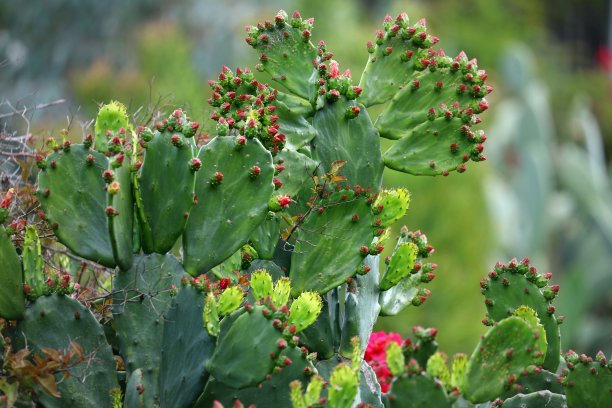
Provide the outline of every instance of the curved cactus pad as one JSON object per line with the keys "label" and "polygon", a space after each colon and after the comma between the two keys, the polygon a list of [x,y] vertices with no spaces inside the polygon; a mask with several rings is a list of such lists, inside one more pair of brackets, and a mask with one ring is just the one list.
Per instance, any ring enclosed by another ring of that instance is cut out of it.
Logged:
{"label": "curved cactus pad", "polygon": [[551,304],[559,289],[557,285],[547,286],[550,274],[542,275],[537,273],[534,267],[529,266],[529,260],[525,259],[520,263],[513,259],[508,265],[496,264],[494,271],[490,272],[487,278],[481,282],[481,290],[484,295],[488,313],[488,317],[494,321],[498,321],[507,317],[522,305],[529,307],[535,311],[546,332],[547,348],[543,368],[553,372],[558,368],[560,357],[560,339],[559,324],[554,314],[555,307]]}
{"label": "curved cactus pad", "polygon": [[0,316],[6,319],[12,320],[21,318],[25,311],[25,299],[23,289],[22,271],[18,256],[9,236],[2,225],[0,225],[0,264],[3,266],[0,269]]}
{"label": "curved cactus pad", "polygon": [[282,338],[282,333],[274,327],[271,319],[263,314],[264,306],[253,306],[250,312],[243,313],[233,322],[225,335],[219,337],[219,341],[208,365],[208,369],[211,375],[219,381],[238,389],[256,385],[262,382],[275,366],[275,353],[279,351],[279,342]]}
{"label": "curved cactus pad", "polygon": [[265,219],[268,212],[268,202],[274,190],[273,178],[274,170],[271,154],[255,139],[248,140],[244,145],[240,144],[239,139],[234,137],[217,137],[201,149],[198,156],[202,163],[202,167],[197,176],[195,192],[198,202],[192,209],[183,237],[184,259],[185,269],[193,276],[207,271],[227,259],[248,241],[254,231]]}
{"label": "curved cactus pad", "polygon": [[424,407],[428,406],[433,407],[450,407],[450,402],[446,394],[444,386],[437,380],[425,372],[418,374],[404,375],[392,383],[388,396],[390,408],[409,408]]}
{"label": "curved cactus pad", "polygon": [[[371,188],[377,191],[382,183],[382,174],[384,167],[380,151],[380,143],[377,131],[372,124],[365,107],[354,102],[343,99],[329,103],[315,114],[313,121],[313,127],[318,131],[312,147],[313,157],[321,163],[323,170],[330,171],[333,163],[337,161],[347,161],[342,173],[350,185],[358,184],[365,188]],[[347,111],[352,111],[354,107],[358,113],[356,117],[347,118]]]}
{"label": "curved cactus pad", "polygon": [[354,276],[363,259],[367,254],[373,237],[372,228],[372,218],[367,196],[355,194],[352,190],[342,190],[333,194],[329,200],[323,200],[305,219],[299,231],[298,236],[291,259],[290,277],[292,286],[292,295],[297,297],[301,292],[309,290],[324,293],[345,282],[347,278]]}
{"label": "curved cactus pad", "polygon": [[[145,402],[144,406],[155,406],[154,402],[159,399],[161,390],[159,381],[162,352],[164,348],[164,328],[172,301],[171,291],[172,285],[179,286],[182,278],[187,276],[178,260],[172,255],[151,254],[134,258],[133,267],[128,271],[119,271],[113,282],[113,311],[115,327],[121,355],[125,362],[127,373],[131,377],[137,369],[143,370],[140,382],[145,389],[141,396]],[[191,324],[199,324],[199,320]]]}
{"label": "curved cactus pad", "polygon": [[192,286],[184,286],[173,301],[165,320],[163,338],[160,374],[161,406],[180,408],[190,407],[200,394],[206,383],[208,376],[205,366],[214,349],[214,340],[208,334],[203,325],[195,323],[200,321],[203,311],[204,295]]}
{"label": "curved cactus pad", "polygon": [[43,210],[59,241],[77,255],[108,267],[116,267],[108,229],[108,223],[105,209],[106,197],[103,173],[108,167],[108,159],[102,154],[88,149],[82,145],[72,145],[69,149],[56,151],[46,158],[47,168],[39,173],[37,194]]}
{"label": "curved cactus pad", "polygon": [[565,377],[563,380],[566,386],[566,394],[569,407],[608,407],[612,406],[612,362],[608,361],[600,350],[594,359],[583,354],[579,355],[571,350],[565,356],[568,370],[564,373]]}
{"label": "curved cactus pad", "polygon": [[118,168],[114,170],[114,174],[115,180],[108,185],[107,190],[107,195],[108,205],[114,210],[119,212],[109,217],[108,223],[113,255],[118,266],[123,270],[127,270],[132,266],[133,256],[133,237],[134,205],[132,185],[132,174],[128,163],[124,163]]}
{"label": "curved cactus pad", "polygon": [[[568,406],[565,395],[552,393],[551,391],[546,390],[542,391],[539,391],[527,394],[519,394],[503,401],[503,408],[567,408]],[[594,407],[594,405],[576,405],[576,407],[581,406],[589,406]]]}
{"label": "curved cactus pad", "polygon": [[103,330],[92,313],[77,301],[62,295],[52,295],[39,298],[27,309],[25,317],[19,323],[16,329],[15,344],[36,351],[47,348],[63,351],[69,350],[72,341],[80,346],[85,360],[73,367],[70,376],[57,375],[57,386],[62,398],[55,398],[47,394],[41,394],[42,402],[45,407],[59,408],[68,406],[78,408],[98,406],[111,407],[111,390],[119,388],[115,368],[115,362],[112,351],[106,340]]}
{"label": "curved cactus pad", "polygon": [[362,268],[364,275],[357,274],[351,283],[347,285],[347,290],[345,300],[345,318],[342,324],[340,348],[339,353],[345,357],[350,358],[353,351],[352,340],[353,336],[359,336],[360,342],[361,352],[364,353],[367,347],[372,329],[378,317],[380,310],[380,306],[378,302],[380,292],[378,287],[379,281],[379,255],[374,256],[370,255],[365,258]]}
{"label": "curved cactus pad", "polygon": [[538,348],[537,334],[538,330],[533,328],[520,317],[509,317],[499,322],[488,331],[478,344],[469,360],[463,387],[463,391],[466,398],[473,402],[478,403],[494,399],[503,392],[506,387],[513,383],[516,377],[524,370],[538,359],[541,354]]}
{"label": "curved cactus pad", "polygon": [[483,83],[486,78],[484,71],[479,71],[475,60],[469,61],[463,53],[453,59],[444,55],[441,51],[437,52],[432,51],[419,60],[418,58],[412,63],[413,75],[410,84],[397,93],[376,121],[375,125],[381,136],[398,141],[383,154],[385,164],[392,169],[416,175],[445,175],[454,170],[461,172],[465,171],[465,163],[470,160],[477,161],[484,160],[482,143],[487,139],[482,131],[473,131],[471,127],[481,121],[476,115],[488,109],[488,105],[483,97],[492,90]]}
{"label": "curved cactus pad", "polygon": [[300,348],[296,347],[289,347],[282,351],[280,357],[284,360],[286,356],[291,363],[287,366],[275,372],[268,378],[257,386],[244,388],[239,390],[214,379],[209,380],[203,393],[193,408],[208,408],[216,400],[229,407],[238,400],[247,406],[253,405],[259,407],[290,407],[289,383],[296,380],[306,384],[311,375],[315,372],[314,367]]}
{"label": "curved cactus pad", "polygon": [[154,252],[162,254],[170,251],[183,231],[190,211],[193,205],[193,198],[195,178],[195,172],[192,168],[192,159],[194,155],[193,141],[184,134],[185,130],[180,131],[169,124],[161,124],[147,145],[143,163],[138,176],[138,186],[136,192],[140,198],[139,202],[143,239],[142,243],[144,251],[148,253]]}
{"label": "curved cactus pad", "polygon": [[393,21],[390,16],[386,17],[383,24],[383,30],[376,30],[376,43],[368,42],[367,47],[370,55],[360,82],[363,91],[360,100],[364,105],[369,106],[386,102],[409,83],[413,72],[410,68],[412,64],[411,60],[420,54],[421,50],[426,49],[437,43],[438,39],[430,35],[426,31],[425,20],[420,20],[410,28],[407,13],[402,13]]}
{"label": "curved cactus pad", "polygon": [[311,99],[311,90],[310,77],[314,70],[312,62],[317,56],[316,48],[309,41],[314,20],[310,19],[304,20],[296,11],[290,19],[282,9],[276,16],[274,22],[268,22],[246,27],[248,35],[245,41],[260,53],[260,68],[269,73],[273,79],[283,85],[292,93],[307,100]]}

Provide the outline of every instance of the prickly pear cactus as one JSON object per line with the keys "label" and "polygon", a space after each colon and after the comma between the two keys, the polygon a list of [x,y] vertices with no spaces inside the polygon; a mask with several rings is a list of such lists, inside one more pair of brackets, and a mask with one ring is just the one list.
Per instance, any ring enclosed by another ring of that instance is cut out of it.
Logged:
{"label": "prickly pear cactus", "polygon": [[579,355],[575,352],[571,350],[564,355],[567,363],[567,368],[564,372],[562,380],[566,388],[567,404],[570,408],[583,406],[602,407],[610,406],[612,403],[612,365],[600,351],[594,359],[583,354]]}
{"label": "prickly pear cactus", "polygon": [[111,391],[119,387],[115,370],[115,362],[111,348],[106,341],[103,329],[92,313],[79,302],[64,295],[53,294],[36,299],[27,309],[25,315],[16,327],[13,339],[16,347],[27,347],[34,351],[38,351],[49,348],[61,351],[68,350],[73,342],[80,350],[83,363],[75,365],[68,375],[57,374],[57,387],[61,395],[61,400],[44,393],[41,401],[45,407],[62,407],[67,406],[76,407],[111,406]]}
{"label": "prickly pear cactus", "polygon": [[463,392],[470,401],[479,403],[491,400],[502,393],[506,385],[511,385],[514,380],[524,369],[537,362],[542,353],[538,348],[537,336],[539,331],[524,320],[519,317],[507,317],[492,327],[482,339],[469,360],[466,372]]}
{"label": "prickly pear cactus", "polygon": [[525,258],[521,263],[515,259],[506,265],[498,263],[495,267],[481,283],[481,290],[485,298],[488,314],[484,321],[487,325],[505,318],[516,309],[522,305],[532,308],[536,313],[546,332],[546,341],[548,346],[543,364],[544,368],[550,371],[555,371],[559,365],[560,347],[559,322],[555,316],[555,306],[551,305],[559,290],[559,285],[548,285],[551,274],[538,274],[536,268],[530,265],[529,260]]}
{"label": "prickly pear cactus", "polygon": [[0,316],[9,319],[17,319],[22,317],[25,311],[24,304],[25,300],[22,286],[21,267],[18,256],[9,236],[3,226],[0,224],[0,259],[3,266],[0,271]]}
{"label": "prickly pear cactus", "polygon": [[46,158],[39,174],[37,195],[47,220],[52,227],[59,241],[77,255],[109,267],[115,267],[116,263],[113,253],[110,237],[108,233],[108,217],[116,215],[114,211],[107,213],[104,173],[109,167],[107,156],[92,150],[86,145],[71,145],[67,142],[63,147],[58,149]]}
{"label": "prickly pear cactus", "polygon": [[182,110],[175,110],[169,118],[157,124],[155,132],[145,128],[140,132],[141,145],[146,149],[138,175],[136,193],[143,238],[142,242],[144,251],[148,253],[154,252],[162,254],[170,251],[183,231],[194,202],[194,188],[197,171],[202,163],[195,158],[193,137],[198,129],[198,123],[190,120]]}
{"label": "prickly pear cactus", "polygon": [[[268,202],[274,191],[273,177],[274,169],[271,155],[256,139],[247,140],[243,137],[218,137],[202,148],[197,158],[202,164],[202,168],[198,174],[195,191],[198,202],[192,209],[183,237],[184,259],[187,272],[194,276],[206,272],[228,258],[247,242],[257,227],[264,222],[268,213]],[[231,236],[231,241],[224,238]]]}
{"label": "prickly pear cactus", "polygon": [[[36,157],[39,171],[37,193],[44,219],[60,242],[44,246],[52,251],[64,246],[76,257],[84,258],[81,268],[87,276],[105,279],[101,285],[80,287],[65,271],[51,271],[34,224],[12,238],[0,227],[0,317],[17,321],[4,330],[13,344],[34,350],[66,349],[74,341],[91,364],[77,364],[66,379],[53,372],[61,397],[33,393],[42,406],[209,407],[357,407],[468,406],[472,404],[534,406],[609,406],[610,364],[599,354],[595,360],[569,353],[560,384],[555,380],[560,348],[558,321],[552,301],[559,289],[525,261],[499,265],[480,283],[488,313],[485,323],[491,326],[471,355],[455,355],[450,369],[447,355],[438,350],[437,329],[414,327],[414,340],[399,340],[379,351],[368,344],[378,315],[393,315],[426,301],[437,264],[427,262],[434,249],[423,233],[402,228],[393,253],[385,260],[379,255],[389,244],[393,226],[408,210],[411,195],[406,189],[380,190],[384,166],[414,175],[448,175],[451,171],[464,172],[467,161],[483,161],[484,132],[475,128],[487,106],[487,74],[463,53],[452,59],[433,47],[439,40],[427,32],[424,20],[410,24],[406,14],[386,19],[367,49],[370,56],[358,86],[348,70],[343,71],[324,42],[311,44],[314,21],[280,11],[273,20],[247,27],[247,42],[258,54],[257,70],[265,71],[282,90],[260,81],[249,68],[224,68],[210,84],[214,135],[196,135],[200,125],[179,108],[151,129],[133,124],[124,106],[115,101],[101,108],[92,135],[79,145],[50,143],[51,155]],[[0,398],[8,377],[3,361],[0,378]],[[382,153],[379,136],[395,141]],[[3,199],[2,221],[10,214]]]}

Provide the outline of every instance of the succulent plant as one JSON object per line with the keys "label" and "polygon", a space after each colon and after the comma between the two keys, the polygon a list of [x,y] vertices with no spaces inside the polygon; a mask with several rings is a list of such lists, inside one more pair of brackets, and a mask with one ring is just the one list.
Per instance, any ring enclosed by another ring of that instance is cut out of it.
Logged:
{"label": "succulent plant", "polygon": [[[65,350],[76,342],[89,361],[47,380],[57,385],[60,398],[41,393],[37,400],[44,406],[119,406],[131,407],[309,406],[349,407],[448,406],[461,399],[479,403],[499,398],[562,401],[563,397],[540,395],[547,380],[540,367],[554,372],[561,361],[559,335],[552,300],[559,289],[524,261],[498,265],[481,285],[491,327],[469,359],[464,354],[455,357],[450,371],[445,355],[437,351],[436,329],[414,327],[415,341],[392,342],[378,366],[370,367],[369,341],[376,318],[425,303],[436,265],[424,261],[435,251],[423,233],[403,228],[390,258],[383,260],[380,255],[390,240],[390,228],[407,212],[411,196],[406,189],[381,190],[383,166],[416,175],[448,175],[450,171],[464,172],[466,161],[483,161],[484,132],[475,128],[488,105],[484,97],[491,91],[484,72],[461,52],[455,59],[432,47],[437,43],[421,19],[410,26],[407,14],[386,18],[373,43],[368,44],[369,60],[358,86],[349,71],[342,72],[325,43],[311,44],[313,20],[280,12],[270,21],[248,27],[246,42],[259,53],[258,70],[265,71],[283,88],[259,82],[249,68],[223,68],[217,79],[209,82],[217,135],[201,147],[196,142],[199,125],[179,108],[151,129],[133,124],[124,107],[116,101],[101,107],[93,135],[86,136],[82,144],[63,143],[39,161],[37,195],[47,223],[72,256],[110,268],[109,294],[87,299],[69,274],[52,273],[44,267],[40,241],[34,228],[26,228],[23,248],[17,252],[8,233],[1,229],[0,316],[17,321],[6,331],[13,344],[39,353],[50,348]],[[581,394],[595,394],[610,375],[599,357],[595,382],[568,355],[567,402],[591,400]],[[380,385],[375,377],[383,367],[394,379]],[[378,118],[371,120],[367,107],[385,103]],[[379,136],[396,140],[389,150],[381,153]]]}

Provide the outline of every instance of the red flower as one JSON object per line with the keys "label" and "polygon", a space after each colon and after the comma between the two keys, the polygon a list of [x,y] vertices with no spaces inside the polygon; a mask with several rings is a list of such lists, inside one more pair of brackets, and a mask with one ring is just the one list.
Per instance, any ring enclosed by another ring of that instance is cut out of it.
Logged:
{"label": "red flower", "polygon": [[391,332],[387,334],[381,330],[380,332],[372,332],[364,357],[365,361],[371,366],[375,373],[381,386],[382,393],[388,392],[393,377],[387,366],[386,359],[386,350],[389,343],[394,342],[401,346],[403,344],[403,340],[399,334]]}

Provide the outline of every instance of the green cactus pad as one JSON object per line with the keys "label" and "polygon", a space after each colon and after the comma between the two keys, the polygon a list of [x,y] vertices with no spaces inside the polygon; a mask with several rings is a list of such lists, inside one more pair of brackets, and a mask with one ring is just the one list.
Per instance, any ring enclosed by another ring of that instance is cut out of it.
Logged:
{"label": "green cactus pad", "polygon": [[[315,209],[304,221],[298,237],[291,259],[291,266],[289,275],[292,285],[292,294],[295,298],[303,291],[309,290],[324,293],[346,281],[347,278],[354,276],[365,255],[361,252],[363,246],[368,247],[372,240],[371,213],[365,197],[355,195],[351,190],[341,190],[333,195],[328,202],[323,203],[319,209]],[[346,196],[345,200],[337,198]]]}
{"label": "green cactus pad", "polygon": [[344,320],[342,324],[341,339],[339,353],[343,356],[349,358],[352,352],[351,340],[354,336],[358,336],[360,340],[361,350],[362,357],[368,344],[370,335],[379,313],[380,309],[378,301],[380,293],[378,288],[379,278],[379,256],[368,255],[364,262],[364,267],[369,271],[364,275],[357,274],[351,283],[347,285],[347,289],[344,307]]}
{"label": "green cactus pad", "polygon": [[435,352],[428,360],[426,366],[426,371],[433,376],[439,379],[444,385],[450,384],[451,374],[447,364],[447,355],[441,352]]}
{"label": "green cactus pad", "polygon": [[306,145],[312,141],[317,134],[316,130],[305,118],[303,114],[295,111],[284,103],[277,100],[273,105],[277,107],[274,113],[280,118],[275,122],[279,124],[279,132],[286,135],[286,147],[291,149],[296,150]]}
{"label": "green cactus pad", "polygon": [[367,106],[383,103],[390,99],[403,88],[408,85],[413,74],[412,66],[423,50],[428,48],[437,42],[437,38],[427,34],[425,21],[422,20],[410,27],[407,13],[402,13],[393,21],[390,16],[386,16],[383,26],[383,30],[377,30],[375,43],[368,42],[369,58],[360,82],[363,92],[360,98],[360,102]]}
{"label": "green cactus pad", "polygon": [[[247,141],[246,145],[237,147],[237,139],[233,137],[217,137],[201,149],[198,156],[203,164],[197,178],[195,192],[199,202],[192,210],[183,236],[184,262],[186,270],[194,276],[204,272],[221,263],[247,242],[252,233],[266,218],[268,211],[268,202],[274,190],[272,180],[274,171],[271,154],[255,138]],[[210,181],[218,173],[222,174],[222,180],[218,185]],[[251,177],[251,169],[255,166],[259,167],[260,173],[255,177]],[[231,241],[225,238],[231,236]]]}
{"label": "green cactus pad", "polygon": [[538,317],[546,332],[547,349],[543,367],[550,371],[555,371],[559,365],[560,347],[560,335],[558,322],[554,314],[554,307],[551,303],[556,294],[558,287],[547,286],[549,275],[544,276],[537,273],[536,269],[529,266],[528,259],[520,263],[513,259],[508,265],[497,264],[495,268],[481,284],[482,292],[485,297],[485,304],[487,305],[488,317],[494,321],[498,321],[507,317],[513,313],[515,309],[523,305],[527,306],[536,311]]}
{"label": "green cactus pad", "polygon": [[288,324],[295,326],[295,333],[300,332],[315,322],[321,311],[322,307],[322,303],[320,295],[315,292],[302,292],[292,303],[290,309],[288,321]]}
{"label": "green cactus pad", "polygon": [[248,36],[246,40],[256,51],[260,53],[261,68],[270,74],[274,80],[286,87],[290,92],[306,100],[310,100],[313,87],[310,83],[310,78],[314,71],[312,62],[317,56],[316,48],[309,42],[313,24],[313,20],[304,20],[296,13],[291,18],[281,9],[273,22],[265,25],[261,24],[247,27]]}
{"label": "green cactus pad", "polygon": [[390,372],[395,376],[398,377],[404,373],[406,361],[402,351],[402,347],[395,342],[389,342],[386,349],[386,353],[385,360]]}
{"label": "green cactus pad", "polygon": [[307,189],[313,185],[312,178],[319,164],[314,160],[304,154],[290,148],[285,148],[279,154],[275,156],[275,162],[278,170],[280,164],[284,169],[278,173],[276,177],[284,184],[277,190],[277,194],[288,194],[292,197],[296,196],[302,190]]}
{"label": "green cactus pad", "polygon": [[[129,377],[137,369],[142,369],[143,398],[147,407],[153,406],[160,396],[159,380],[162,350],[164,349],[164,327],[172,301],[171,289],[173,285],[180,287],[182,277],[187,276],[178,260],[172,255],[151,254],[135,257],[131,270],[118,272],[113,282],[113,315],[121,354],[125,362],[126,369]],[[200,324],[200,318],[191,324]]]}
{"label": "green cactus pad", "polygon": [[279,352],[278,341],[283,338],[281,332],[273,326],[272,320],[263,315],[264,306],[253,306],[250,312],[240,314],[233,322],[224,336],[219,336],[217,345],[208,365],[208,372],[219,381],[238,389],[256,385],[264,380],[267,375],[271,373],[275,365],[275,361],[269,354]]}
{"label": "green cactus pad", "polygon": [[414,267],[416,261],[418,249],[414,243],[410,242],[405,242],[398,246],[395,251],[380,283],[380,289],[383,291],[387,290],[396,285],[403,279],[407,277]]}
{"label": "green cactus pad", "polygon": [[244,298],[244,293],[239,286],[233,286],[224,290],[219,297],[218,307],[220,316],[225,316],[232,313],[239,308]]}
{"label": "green cactus pad", "polygon": [[102,327],[91,312],[77,301],[62,295],[50,295],[38,299],[27,308],[25,315],[16,328],[13,340],[15,349],[26,347],[33,351],[49,348],[65,351],[69,350],[71,341],[82,347],[85,360],[74,367],[69,378],[58,373],[56,380],[62,398],[57,399],[45,393],[41,393],[41,402],[45,407],[56,408],[64,407],[87,408],[95,406],[111,407],[111,390],[119,387],[115,370],[115,362],[112,351],[106,340]]}
{"label": "green cactus pad", "polygon": [[377,225],[379,224],[384,228],[392,225],[403,217],[404,217],[408,209],[411,197],[409,191],[403,188],[395,188],[397,189],[382,190],[378,195],[376,200],[373,205],[373,211],[375,212]]}
{"label": "green cactus pad", "polygon": [[601,351],[598,354],[595,359],[583,355],[579,355],[571,350],[565,355],[568,369],[565,373],[565,377],[563,381],[566,387],[567,404],[570,408],[587,407],[593,407],[602,408],[612,406],[612,363],[606,359]]}
{"label": "green cactus pad", "polygon": [[111,268],[116,266],[108,230],[107,216],[105,211],[106,203],[105,183],[102,174],[108,167],[108,159],[101,153],[88,150],[84,145],[72,145],[68,151],[60,150],[49,155],[46,160],[48,164],[47,169],[39,173],[37,194],[42,208],[50,225],[54,226],[54,232],[59,241],[79,256]]}
{"label": "green cactus pad", "polygon": [[312,352],[316,352],[319,359],[330,359],[334,354],[334,338],[330,318],[329,301],[324,299],[322,309],[319,316],[315,322],[300,333],[300,341],[306,348]]}
{"label": "green cactus pad", "polygon": [[503,393],[504,389],[515,381],[519,374],[538,359],[538,344],[534,330],[530,325],[520,318],[516,317],[510,317],[500,321],[487,332],[476,347],[468,362],[463,391],[466,398],[473,402],[478,403],[493,399]]}
{"label": "green cactus pad", "polygon": [[434,264],[422,262],[433,252],[433,247],[428,244],[427,237],[419,231],[414,232],[408,231],[406,227],[402,227],[402,230],[396,246],[395,251],[407,243],[415,244],[418,250],[416,262],[411,270],[409,275],[400,280],[396,285],[385,291],[381,292],[379,299],[382,315],[396,315],[409,305],[418,306],[424,302],[429,294],[429,290],[422,287],[425,283],[430,282],[435,276],[433,272],[437,266]]}
{"label": "green cactus pad", "polygon": [[[398,141],[383,154],[385,165],[395,170],[415,175],[441,175],[454,170],[465,171],[465,162],[471,159],[475,161],[484,160],[482,155],[483,143],[486,138],[481,131],[472,131],[471,126],[477,124],[479,120],[476,115],[486,110],[489,106],[483,98],[491,90],[483,83],[486,76],[483,71],[478,71],[475,61],[468,61],[464,53],[453,60],[439,52],[423,59],[433,64],[421,71],[416,71],[410,84],[397,93],[378,118],[375,124],[381,136]],[[423,60],[417,60],[413,64],[416,68]]]}
{"label": "green cactus pad", "polygon": [[257,252],[259,259],[269,260],[273,259],[276,247],[280,237],[282,218],[273,212],[268,212],[266,219],[255,229],[249,240],[252,246]]}
{"label": "green cactus pad", "polygon": [[[372,124],[365,107],[353,101],[342,99],[327,105],[316,113],[313,119],[313,125],[317,132],[317,136],[312,145],[313,159],[318,160],[324,171],[330,171],[333,163],[337,161],[347,161],[341,174],[351,186],[358,184],[364,188],[370,188],[374,191],[378,191],[382,183],[383,162],[380,152],[380,143],[377,131]],[[346,118],[346,111],[354,107],[358,108],[360,112],[357,117],[350,119]]]}
{"label": "green cactus pad", "polygon": [[136,369],[129,377],[126,386],[123,404],[123,408],[146,408],[147,406],[144,398],[146,394],[143,392],[148,391],[144,388],[143,379],[143,373],[141,369]]}
{"label": "green cactus pad", "polygon": [[443,384],[424,371],[422,373],[409,375],[406,374],[393,382],[389,391],[387,394],[390,408],[442,407],[450,407],[451,405],[447,395]]}
{"label": "green cactus pad", "polygon": [[528,394],[538,391],[543,391],[547,390],[556,394],[565,394],[565,386],[558,381],[558,376],[551,372],[535,367],[529,367],[528,369],[523,371],[514,385],[500,396],[502,399],[509,398],[519,393]]}
{"label": "green cactus pad", "polygon": [[[179,236],[182,234],[194,201],[195,172],[190,168],[194,149],[192,140],[188,138],[181,132],[162,128],[163,132],[155,131],[152,138],[147,144],[143,163],[138,176],[138,185],[136,191],[143,237],[142,244],[145,253],[153,252],[163,254],[171,250]],[[175,146],[171,138],[176,138],[180,147]]]}
{"label": "green cactus pad", "polygon": [[46,280],[44,272],[44,260],[42,256],[40,240],[38,234],[34,225],[28,225],[25,232],[24,239],[22,260],[23,264],[23,278],[24,288],[27,288],[29,298],[36,298],[45,294],[46,284]]}
{"label": "green cactus pad", "polygon": [[282,92],[278,92],[276,98],[277,101],[284,105],[288,110],[294,114],[300,115],[305,118],[309,118],[313,116],[315,112],[313,105],[309,101],[302,98],[289,93]]}
{"label": "green cactus pad", "polygon": [[359,383],[359,376],[349,365],[339,364],[332,372],[329,381],[328,400],[330,406],[341,408],[349,408],[353,406],[353,403],[358,393]]}
{"label": "green cactus pad", "polygon": [[251,274],[250,281],[251,293],[254,299],[257,300],[264,299],[272,296],[273,290],[273,285],[272,278],[270,274],[264,270],[257,270]]}
{"label": "green cactus pad", "polygon": [[122,128],[127,131],[130,126],[125,106],[121,103],[116,101],[111,101],[110,103],[102,106],[98,113],[95,125],[95,149],[98,151],[103,153],[107,151],[107,131],[114,133],[118,132]]}
{"label": "green cactus pad", "polygon": [[208,378],[208,373],[205,367],[214,349],[214,342],[201,324],[197,324],[201,318],[203,305],[203,294],[191,286],[184,286],[173,301],[165,320],[164,327],[160,373],[160,405],[178,408],[191,407],[202,391]]}
{"label": "green cactus pad", "polygon": [[300,348],[294,347],[289,347],[280,353],[281,359],[288,357],[291,361],[290,365],[273,372],[270,378],[260,383],[260,386],[249,387],[241,389],[237,389],[223,383],[214,378],[209,380],[204,391],[193,408],[209,408],[215,399],[225,406],[229,407],[238,400],[247,406],[253,405],[259,407],[291,407],[289,384],[293,381],[299,380],[305,385],[312,374],[316,371],[313,365],[306,357]]}
{"label": "green cactus pad", "polygon": [[[519,394],[503,401],[503,407],[506,408],[567,408],[568,406],[565,395],[552,393],[551,391],[546,390],[542,391],[538,391],[527,394]],[[595,407],[595,405],[576,405],[576,407]]]}
{"label": "green cactus pad", "polygon": [[10,320],[19,319],[24,316],[25,308],[25,300],[23,286],[22,271],[18,256],[9,236],[2,225],[0,225],[0,264],[4,266],[0,270],[0,316]]}
{"label": "green cactus pad", "polygon": [[123,270],[128,270],[132,265],[134,252],[133,247],[134,207],[132,184],[132,173],[129,167],[129,163],[125,162],[120,167],[113,170],[116,184],[112,183],[107,187],[107,204],[119,213],[109,217],[108,222],[109,232],[114,258],[118,266]]}
{"label": "green cactus pad", "polygon": [[[367,404],[371,404],[373,408],[383,408],[383,404],[381,400],[381,390],[376,375],[370,366],[364,361],[362,361],[360,369],[359,391],[357,397],[354,402],[358,404],[362,402]],[[336,355],[335,357],[319,361],[316,366],[318,373],[318,375],[326,379],[330,378],[332,372],[336,366],[344,360],[340,356]],[[327,397],[328,393],[328,389],[324,389],[320,396]]]}

